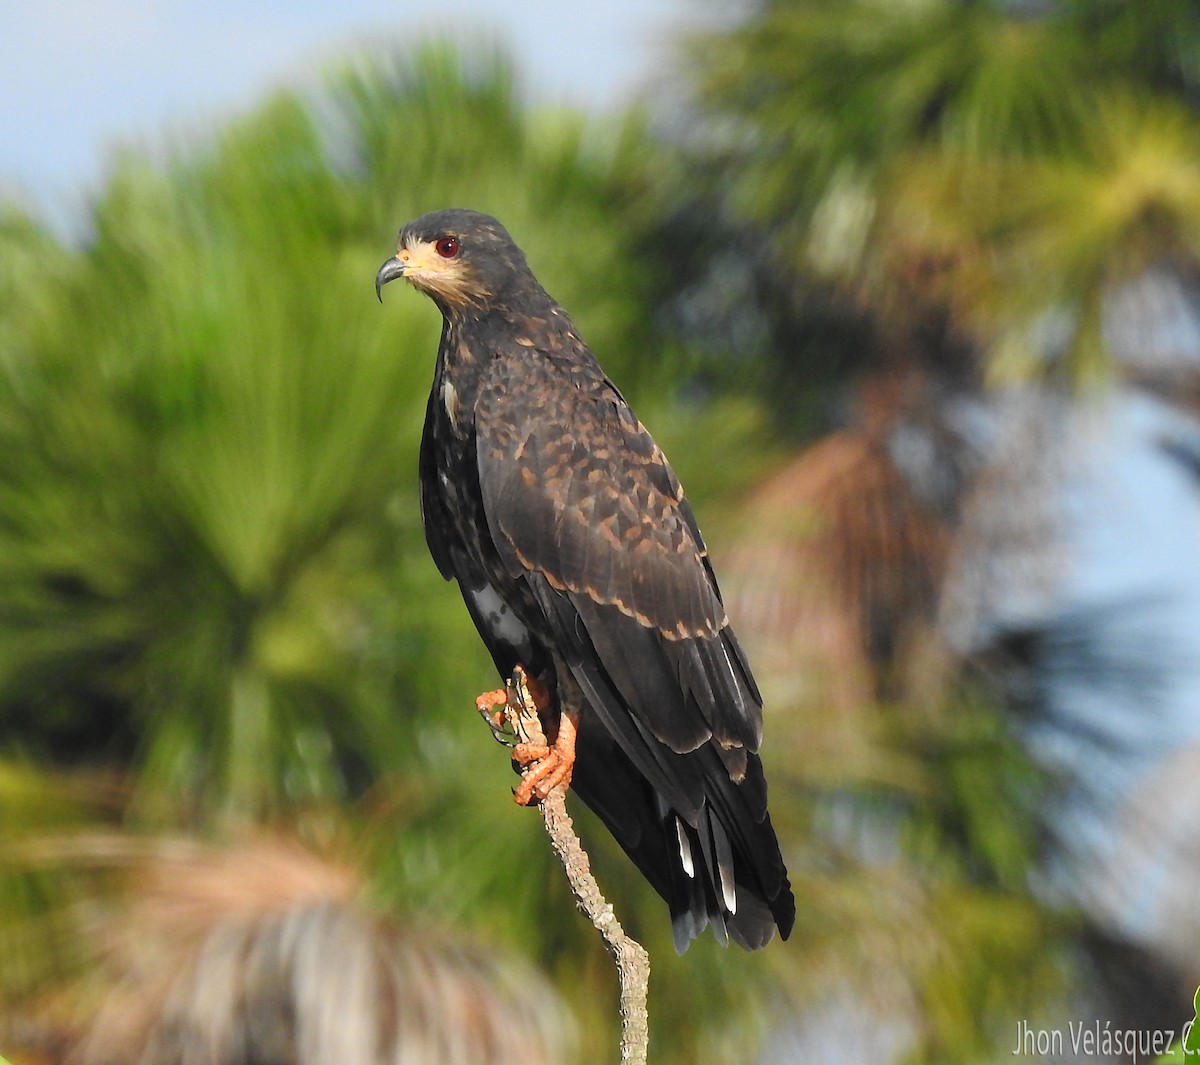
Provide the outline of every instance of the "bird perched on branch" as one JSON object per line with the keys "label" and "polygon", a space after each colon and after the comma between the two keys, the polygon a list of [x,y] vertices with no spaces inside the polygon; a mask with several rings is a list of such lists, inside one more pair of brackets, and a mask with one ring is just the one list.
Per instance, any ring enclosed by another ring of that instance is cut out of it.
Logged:
{"label": "bird perched on branch", "polygon": [[576,332],[569,317],[541,287],[514,241],[496,219],[463,209],[427,213],[400,230],[397,253],[377,272],[376,289],[401,276],[433,299],[444,320],[421,446],[419,477],[423,519],[430,552],[443,575],[458,582],[464,601],[503,678],[524,669],[551,743],[537,750],[518,744],[513,757],[525,766],[516,801],[529,804],[565,781],[594,810],[670,908],[676,947],[680,952],[711,923],[717,939],[756,949],[793,928],[795,905],[771,821],[758,749],[762,730],[761,696],[728,619],[695,517],[666,458]]}

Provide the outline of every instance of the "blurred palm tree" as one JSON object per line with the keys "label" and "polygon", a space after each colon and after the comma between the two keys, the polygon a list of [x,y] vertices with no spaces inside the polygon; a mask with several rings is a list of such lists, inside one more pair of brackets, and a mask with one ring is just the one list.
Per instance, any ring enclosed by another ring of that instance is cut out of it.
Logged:
{"label": "blurred palm tree", "polygon": [[[14,208],[0,217],[0,442],[17,460],[0,468],[0,831],[34,855],[58,838],[63,862],[6,866],[0,903],[0,983],[9,1017],[91,963],[78,918],[96,896],[138,897],[128,881],[68,860],[80,823],[116,831],[154,884],[192,875],[154,841],[180,833],[220,844],[256,825],[281,826],[321,854],[348,833],[375,904],[527,955],[568,996],[587,1053],[613,1045],[614,976],[590,929],[574,915],[535,818],[506,802],[512,774],[469,709],[492,672],[457,598],[425,556],[415,492],[416,448],[436,343],[437,316],[417,298],[375,306],[370,281],[397,226],[427,209],[461,204],[501,216],[675,461],[727,574],[730,608],[768,674],[768,776],[801,907],[794,941],[750,958],[702,942],[676,960],[662,909],[604,833],[579,817],[609,898],[656,959],[651,1012],[657,1061],[744,1061],[770,1026],[780,1056],[805,1019],[874,1001],[902,1019],[887,1050],[939,1061],[981,1058],[1039,1003],[1057,1001],[1079,953],[1071,925],[1030,898],[1041,783],[998,712],[960,668],[999,588],[1049,596],[1056,579],[1061,417],[1074,401],[1062,383],[1118,377],[1111,307],[1161,275],[1186,288],[1195,249],[1193,4],[1026,4],[764,3],[735,29],[698,42],[696,120],[662,144],[638,111],[602,121],[528,106],[504,57],[480,44],[347,60],[311,93],[279,93],[253,113],[156,161],[126,152],[99,193],[84,246],[67,247]],[[839,422],[839,431],[784,466],[779,432],[807,439]],[[1142,361],[1136,379],[1183,403],[1180,379]],[[254,941],[284,957],[285,917]],[[187,969],[176,1002],[201,978]]]}
{"label": "blurred palm tree", "polygon": [[380,914],[367,898],[347,840],[340,841],[341,855],[322,854],[278,833],[253,835],[223,846],[203,845],[184,837],[132,838],[127,834],[84,832],[16,849],[15,859],[33,866],[105,869],[122,884],[117,896],[93,893],[77,926],[91,962],[83,979],[70,988],[59,986],[30,1003],[17,1046],[34,1047],[50,1060],[95,1065],[111,1062],[221,1062],[385,1063],[430,1060],[471,1065],[573,1060],[572,1028],[554,993],[529,967],[439,928],[401,924]]}
{"label": "blurred palm tree", "polygon": [[[82,247],[65,246],[15,209],[0,228],[0,441],[15,461],[0,470],[0,719],[6,763],[55,768],[36,777],[47,795],[60,788],[59,772],[107,773],[115,783],[108,802],[70,807],[61,824],[28,818],[35,797],[5,799],[6,843],[60,840],[61,867],[9,865],[0,910],[8,1020],[92,963],[76,900],[129,888],[103,873],[81,878],[72,864],[71,824],[128,831],[127,847],[180,877],[152,842],[164,833],[227,841],[254,825],[280,826],[319,849],[350,819],[374,897],[412,922],[450,925],[525,954],[567,990],[588,1047],[615,1046],[615,975],[591,928],[577,917],[536,818],[508,801],[512,770],[471,709],[493,671],[456,596],[426,557],[415,490],[416,451],[437,337],[436,314],[420,299],[375,304],[371,280],[399,224],[434,206],[466,205],[499,215],[664,442],[696,441],[686,459],[698,501],[718,496],[735,472],[712,457],[742,454],[754,469],[761,421],[745,400],[682,404],[672,383],[690,359],[647,315],[663,284],[639,249],[646,192],[660,155],[636,113],[593,123],[570,111],[528,109],[505,58],[482,45],[457,52],[433,45],[409,54],[384,53],[340,65],[310,94],[279,92],[256,111],[155,161],[134,150],[121,155],[96,200]],[[688,976],[656,987],[656,1036],[664,1060],[692,1060],[758,998],[767,968],[703,947],[688,957]],[[627,923],[661,955],[670,942],[665,912],[604,832],[586,829],[600,873]]]}
{"label": "blurred palm tree", "polygon": [[856,378],[864,369],[917,363],[953,387],[969,386],[984,369],[1011,382],[1063,362],[1072,381],[1107,371],[1097,314],[1103,296],[1156,263],[1187,264],[1196,256],[1195,64],[1185,58],[1200,40],[1200,22],[1193,4],[1060,3],[948,0],[909,4],[859,0],[837,6],[793,0],[762,3],[734,30],[692,38],[685,53],[696,102],[679,116],[706,193],[679,197],[681,221],[708,250],[690,261],[692,291],[714,292],[705,272],[715,262],[727,292],[730,278],[745,281],[721,341],[765,346],[772,381],[801,429],[813,427],[814,400],[796,403],[796,393]]}
{"label": "blurred palm tree", "polygon": [[[1200,5],[1184,4],[962,2],[826,4],[793,0],[757,4],[737,28],[692,39],[685,53],[697,95],[681,134],[709,182],[677,215],[708,247],[681,271],[676,319],[691,328],[707,294],[741,278],[738,298],[720,303],[742,326],[722,332],[723,342],[766,353],[758,370],[783,430],[803,440],[838,426],[752,494],[731,583],[731,614],[747,618],[751,649],[766,648],[773,689],[803,750],[821,750],[812,786],[858,808],[871,788],[887,797],[863,831],[878,847],[900,810],[917,815],[907,823],[963,861],[954,884],[984,912],[989,885],[1029,915],[1038,907],[1025,891],[1037,839],[1029,812],[1051,810],[1020,752],[1006,752],[1006,733],[1024,736],[1033,754],[1047,737],[963,700],[964,668],[1012,627],[1040,618],[1058,644],[1104,627],[1103,613],[1062,615],[1073,498],[1105,474],[1084,456],[1108,410],[1129,405],[1129,388],[1148,387],[1181,409],[1194,403],[1193,324],[1200,259],[1196,45],[1200,42]],[[1025,938],[1013,935],[1008,982],[1040,959],[1082,978],[1068,925],[1049,940],[1035,917]],[[994,1011],[917,1009],[960,1050],[1003,1018],[1023,1015],[1010,1000]],[[1043,664],[1029,656],[1013,679],[1039,687],[1042,722],[1070,728],[1066,706],[1054,706]],[[1130,1022],[1159,995],[1149,978],[1119,1004]],[[1122,692],[1136,655],[1129,649],[1103,673]],[[922,1025],[908,1013],[902,1046],[920,1045]],[[940,882],[918,861],[915,876]],[[1093,801],[1106,786],[1090,780]]]}

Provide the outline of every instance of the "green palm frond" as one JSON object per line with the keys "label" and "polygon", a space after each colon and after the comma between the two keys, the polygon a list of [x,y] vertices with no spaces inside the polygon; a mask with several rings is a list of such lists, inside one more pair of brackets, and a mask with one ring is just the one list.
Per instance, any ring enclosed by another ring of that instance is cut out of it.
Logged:
{"label": "green palm frond", "polygon": [[878,244],[880,254],[894,263],[911,254],[941,255],[954,265],[941,292],[980,339],[993,344],[992,369],[996,379],[1011,383],[1042,372],[1049,356],[1064,355],[1069,377],[1077,381],[1102,379],[1112,371],[1102,333],[1103,306],[1121,284],[1154,267],[1166,265],[1189,270],[1200,260],[1200,182],[1198,175],[1200,124],[1190,111],[1169,100],[1112,93],[1095,99],[1093,110],[1080,127],[1078,149],[1063,157],[1012,160],[999,157],[951,167],[938,153],[914,153],[898,169]]}
{"label": "green palm frond", "polygon": [[[636,224],[619,224],[637,190],[650,187],[657,151],[637,114],[592,122],[571,111],[527,111],[506,60],[481,49],[471,61],[434,47],[338,67],[315,95],[281,93],[210,137],[153,159],[126,151],[99,194],[84,247],[61,247],[23,224],[0,233],[28,255],[31,274],[0,279],[11,343],[0,376],[0,444],[22,460],[0,468],[0,724],[7,748],[48,763],[111,767],[129,786],[113,816],[131,830],[226,835],[250,824],[291,822],[305,838],[322,839],[337,807],[361,799],[374,894],[400,911],[506,942],[559,972],[595,1042],[611,1043],[610,964],[586,924],[578,921],[535,815],[511,804],[512,769],[473,711],[473,699],[494,674],[455,590],[441,580],[423,542],[416,491],[417,445],[438,337],[435,311],[400,291],[380,308],[371,282],[398,225],[430,206],[458,204],[496,212],[514,230],[543,277],[649,421],[657,407],[680,442],[696,438],[695,470],[716,450],[743,448],[762,431],[752,412],[713,405],[676,412],[670,367],[688,355],[667,345],[645,309],[658,286]],[[596,825],[588,834],[632,923],[670,952],[666,910]],[[699,1040],[756,997],[753,982],[730,986],[696,1031]],[[695,1012],[685,985],[663,990],[658,1021],[667,1031]],[[47,897],[29,910],[55,921],[56,899]],[[716,988],[723,958],[700,964]],[[39,290],[41,300],[21,301],[17,286]],[[91,880],[96,896],[116,889]]]}
{"label": "green palm frond", "polygon": [[885,331],[907,318],[917,331],[946,320],[959,344],[984,355],[997,380],[1043,374],[1053,353],[1074,382],[1103,378],[1111,369],[1100,325],[1103,292],[1153,260],[1195,260],[1194,67],[1182,42],[1200,40],[1200,25],[1191,4],[1065,4],[1030,13],[1007,3],[932,2],[905,5],[864,0],[836,7],[803,0],[769,5],[732,33],[706,36],[692,43],[701,116],[716,129],[707,153],[720,201],[734,218],[757,226],[770,246],[772,269],[794,279],[831,281],[869,308]]}

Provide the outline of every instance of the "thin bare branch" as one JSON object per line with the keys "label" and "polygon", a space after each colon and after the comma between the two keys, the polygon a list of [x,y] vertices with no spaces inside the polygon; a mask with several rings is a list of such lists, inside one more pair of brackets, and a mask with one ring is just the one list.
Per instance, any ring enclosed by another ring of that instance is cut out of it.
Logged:
{"label": "thin bare branch", "polygon": [[[621,1065],[646,1065],[649,1037],[647,1004],[649,973],[649,956],[645,949],[625,932],[592,873],[588,856],[575,832],[566,805],[566,786],[560,785],[553,788],[540,804],[546,830],[555,853],[565,871],[578,906],[600,932],[617,968],[620,985],[620,1009],[622,1021]],[[507,728],[524,742],[546,745],[546,740],[524,672],[519,669],[506,685],[507,701],[504,711]]]}

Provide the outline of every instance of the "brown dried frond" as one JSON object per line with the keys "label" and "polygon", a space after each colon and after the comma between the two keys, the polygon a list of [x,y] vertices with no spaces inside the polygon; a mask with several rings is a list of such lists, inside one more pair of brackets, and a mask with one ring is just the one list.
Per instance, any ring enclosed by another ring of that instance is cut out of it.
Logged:
{"label": "brown dried frond", "polygon": [[405,1065],[510,1065],[560,1061],[566,1021],[552,991],[532,974],[435,928],[406,926],[373,911],[361,901],[361,878],[352,868],[325,860],[290,840],[271,839],[227,848],[172,847],[161,862],[147,861],[134,875],[128,907],[104,930],[105,951],[87,1021],[67,1058],[68,1065]]}
{"label": "brown dried frond", "polygon": [[726,564],[729,610],[753,645],[763,673],[820,676],[817,698],[845,706],[859,705],[884,692],[900,654],[908,647],[916,629],[933,623],[951,536],[945,521],[917,498],[894,463],[881,436],[873,430],[851,429],[831,434],[800,455],[753,493],[746,507],[753,523],[738,542]]}

